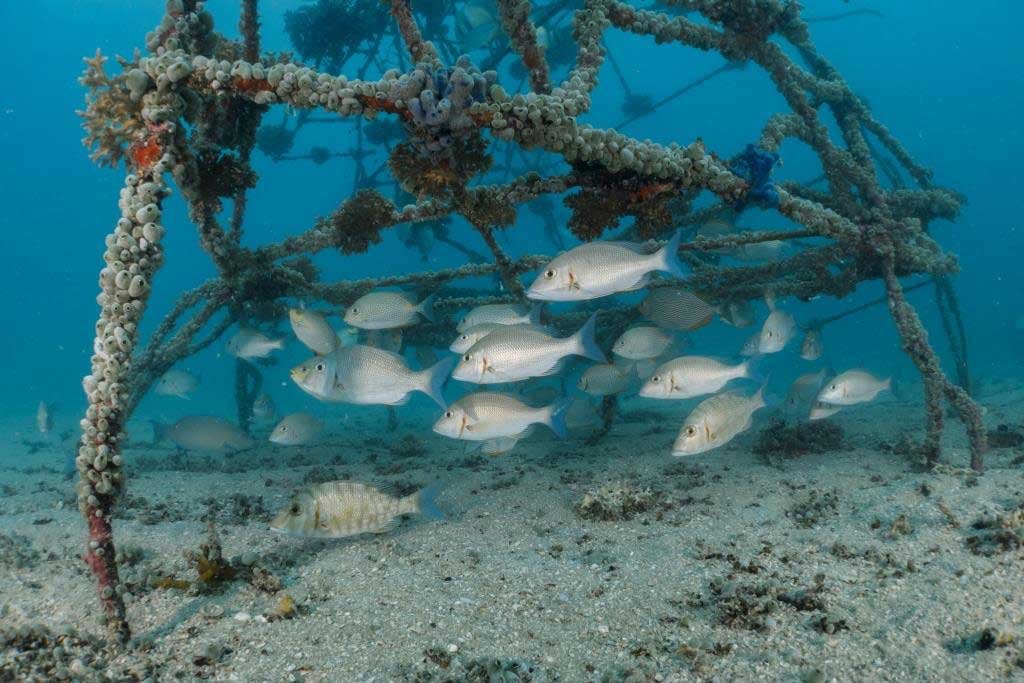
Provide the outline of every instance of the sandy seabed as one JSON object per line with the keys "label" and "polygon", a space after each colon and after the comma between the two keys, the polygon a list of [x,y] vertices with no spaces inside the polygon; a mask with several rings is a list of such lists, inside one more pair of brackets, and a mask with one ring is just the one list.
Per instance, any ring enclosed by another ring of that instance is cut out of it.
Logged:
{"label": "sandy seabed", "polygon": [[[415,680],[586,681],[766,680],[821,681],[1024,680],[1024,552],[1016,539],[1024,538],[1024,449],[992,449],[985,474],[970,473],[964,438],[952,418],[939,471],[924,473],[903,437],[920,438],[921,405],[891,400],[844,411],[831,420],[843,429],[840,448],[794,457],[756,453],[762,430],[780,429],[762,414],[753,429],[719,450],[684,460],[670,458],[670,445],[686,408],[682,403],[624,401],[612,432],[594,445],[537,434],[500,459],[466,454],[461,444],[430,433],[427,411],[402,417],[398,430],[386,431],[384,411],[364,410],[312,447],[273,447],[208,460],[142,444],[128,448],[129,484],[114,530],[131,563],[124,571],[135,587],[128,611],[139,648],[113,657],[81,647],[76,655],[89,669],[165,679],[359,681]],[[94,585],[79,557],[85,534],[62,463],[71,443],[52,438],[36,452],[14,439],[0,453],[0,615],[6,628],[35,624],[101,635]],[[326,542],[282,536],[268,531],[267,521],[297,487],[335,477],[412,489],[441,479],[446,521],[410,519],[390,534]],[[153,585],[155,576],[193,583],[197,574],[182,552],[197,549],[206,537],[211,513],[226,557],[254,553],[283,588],[233,580],[211,592]],[[989,425],[1019,427],[1024,419],[1024,391],[1004,383],[983,396]],[[41,666],[50,653],[20,650],[9,643],[0,653],[0,680],[13,679],[34,657]],[[297,608],[278,619],[285,593]]]}

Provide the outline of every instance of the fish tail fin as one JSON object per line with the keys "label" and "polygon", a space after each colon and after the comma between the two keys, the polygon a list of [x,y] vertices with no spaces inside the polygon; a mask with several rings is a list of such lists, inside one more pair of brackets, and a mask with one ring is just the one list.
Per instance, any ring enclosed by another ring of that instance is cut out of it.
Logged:
{"label": "fish tail fin", "polygon": [[777,303],[776,295],[773,288],[766,288],[764,292],[764,297],[766,305],[770,311],[774,311],[776,308],[776,301]]}
{"label": "fish tail fin", "polygon": [[543,307],[543,303],[535,303],[531,308],[528,317],[530,323],[536,325],[541,325],[541,315]]}
{"label": "fish tail fin", "polygon": [[883,381],[883,390],[888,390],[898,399],[903,399],[901,387],[894,376],[890,376]]}
{"label": "fish tail fin", "polygon": [[270,346],[274,349],[280,350],[283,349],[286,341],[286,337],[282,337],[271,341]]}
{"label": "fish tail fin", "polygon": [[416,307],[416,311],[428,321],[431,322],[435,322],[435,313],[433,307],[437,297],[437,293],[431,293]]}
{"label": "fish tail fin", "polygon": [[160,443],[166,439],[168,426],[165,424],[157,420],[150,420],[153,432],[152,446]]}
{"label": "fish tail fin", "polygon": [[435,520],[444,520],[445,516],[443,512],[437,504],[437,498],[443,488],[443,481],[436,481],[412,495],[414,498],[414,503],[416,511],[428,518]]}
{"label": "fish tail fin", "polygon": [[566,413],[573,401],[571,397],[562,397],[553,403],[546,409],[547,415],[547,420],[545,423],[559,438],[566,438],[567,432]]}
{"label": "fish tail fin", "polygon": [[457,357],[446,357],[429,368],[417,374],[419,381],[417,389],[426,394],[442,408],[447,408],[447,403],[441,391],[458,359]]}
{"label": "fish tail fin", "polygon": [[686,274],[678,253],[682,235],[682,229],[676,231],[672,237],[664,247],[657,252],[658,261],[661,269],[678,278],[684,278]]}
{"label": "fish tail fin", "polygon": [[597,313],[593,313],[590,317],[572,338],[574,353],[598,362],[603,363],[607,362],[605,355],[598,345],[596,339],[596,325]]}
{"label": "fish tail fin", "polygon": [[759,382],[763,384],[767,382],[767,376],[763,369],[763,363],[765,356],[761,354],[757,354],[746,359],[743,363],[743,372],[739,377]]}
{"label": "fish tail fin", "polygon": [[768,405],[768,402],[765,397],[765,392],[768,385],[768,377],[765,378],[757,391],[753,396],[751,400],[754,402],[754,409],[755,411]]}

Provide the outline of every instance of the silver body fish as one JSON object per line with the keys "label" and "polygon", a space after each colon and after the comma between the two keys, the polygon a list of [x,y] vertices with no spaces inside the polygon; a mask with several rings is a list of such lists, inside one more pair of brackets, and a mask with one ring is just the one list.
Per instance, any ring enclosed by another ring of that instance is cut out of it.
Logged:
{"label": "silver body fish", "polygon": [[308,393],[323,401],[363,404],[401,405],[408,401],[412,392],[423,392],[442,407],[446,405],[441,390],[455,359],[445,358],[427,370],[415,371],[410,369],[401,355],[368,346],[356,345],[337,349],[333,354],[313,357],[292,369],[291,376],[298,386]]}
{"label": "silver body fish", "polygon": [[683,267],[677,254],[682,233],[677,231],[665,247],[652,254],[645,254],[640,244],[621,242],[593,242],[582,244],[555,258],[545,266],[526,294],[530,299],[550,301],[583,301],[645,287],[654,272],[666,272],[678,277],[684,277]]}
{"label": "silver body fish", "polygon": [[189,399],[191,394],[197,387],[199,383],[199,379],[194,375],[184,370],[172,368],[162,375],[158,381],[154,389],[155,393],[159,395],[172,396],[184,399]]}
{"label": "silver body fish", "polygon": [[268,441],[281,445],[303,445],[313,442],[323,430],[323,422],[314,416],[307,413],[300,412],[291,414],[283,418],[275,427],[269,437]]}
{"label": "silver body fish", "polygon": [[[449,348],[452,352],[459,353],[464,353],[470,349],[474,344],[492,332],[498,329],[509,326],[509,324],[493,322],[487,322],[474,325],[464,329],[452,343]],[[541,331],[550,333],[550,329],[546,327],[530,323],[514,323],[517,324],[523,324]]]}
{"label": "silver body fish", "polygon": [[276,412],[276,407],[270,395],[266,393],[261,393],[255,400],[252,408],[253,416],[257,419],[263,421],[268,421],[274,419]]}
{"label": "silver body fish", "polygon": [[226,347],[228,352],[234,356],[245,359],[264,358],[269,356],[272,351],[281,349],[284,345],[284,339],[272,339],[258,330],[242,327],[229,340]]}
{"label": "silver body fish", "polygon": [[815,373],[809,373],[801,375],[794,380],[788,391],[784,406],[786,413],[799,419],[807,419],[817,401],[817,396],[826,377],[826,370],[822,369]]}
{"label": "silver body fish", "polygon": [[874,399],[880,392],[891,389],[891,377],[881,380],[862,370],[849,370],[838,375],[825,384],[818,395],[818,401],[832,405],[847,406],[870,401]]}
{"label": "silver body fish", "polygon": [[334,481],[315,485],[293,497],[289,504],[276,515],[270,525],[271,530],[301,536],[326,539],[347,537],[367,533],[386,533],[394,528],[403,514],[421,514],[436,519],[443,518],[434,501],[440,489],[440,485],[434,485],[411,495],[403,497],[392,496],[388,491],[349,481]]}
{"label": "silver body fish", "polygon": [[697,356],[684,356],[665,363],[658,367],[640,390],[639,395],[643,397],[661,399],[686,399],[717,392],[733,379],[751,377],[749,361],[734,365],[730,365],[709,357]]}
{"label": "silver body fish", "polygon": [[221,453],[252,448],[256,442],[237,426],[221,418],[209,416],[187,416],[170,425],[163,425],[157,422],[153,423],[155,442],[169,440],[181,449]]}
{"label": "silver body fish", "polygon": [[405,327],[417,323],[421,317],[430,321],[435,320],[432,307],[436,295],[430,295],[418,304],[413,294],[391,291],[375,291],[362,296],[346,309],[344,316],[345,322],[354,327],[367,330],[379,330]]}
{"label": "silver body fish", "polygon": [[604,354],[597,345],[594,335],[596,318],[596,313],[571,337],[557,338],[532,326],[514,325],[492,332],[473,345],[460,359],[452,375],[453,379],[481,384],[490,384],[517,381],[533,377],[544,376],[558,372],[565,357],[577,355],[604,362]]}
{"label": "silver body fish", "polygon": [[571,401],[567,399],[561,399],[545,407],[533,408],[512,395],[493,392],[477,392],[462,398],[451,405],[432,427],[434,432],[452,438],[482,443],[483,452],[490,454],[504,453],[513,448],[517,442],[530,434],[533,425],[540,424],[547,426],[558,436],[563,437],[567,434],[563,416]]}
{"label": "silver body fish", "polygon": [[726,392],[710,397],[699,404],[686,419],[673,447],[673,455],[678,457],[697,454],[717,448],[727,443],[751,426],[753,413],[765,406],[762,387],[752,396],[746,396],[737,392]]}
{"label": "silver body fish", "polygon": [[53,424],[52,417],[52,409],[51,405],[44,401],[40,401],[37,408],[36,417],[36,423],[38,431],[42,434],[48,434],[52,429]]}
{"label": "silver body fish", "polygon": [[457,331],[464,332],[474,327],[486,324],[506,325],[525,324],[539,325],[542,305],[538,304],[531,307],[519,304],[487,304],[476,307],[467,313],[457,326]]}
{"label": "silver body fish", "polygon": [[802,341],[800,355],[804,360],[813,361],[819,359],[823,353],[823,343],[820,329],[813,328],[807,330]]}
{"label": "silver body fish", "polygon": [[758,352],[762,354],[769,354],[778,352],[784,349],[794,335],[796,324],[792,316],[783,310],[775,308],[770,312],[761,329],[758,344]]}
{"label": "silver body fish", "polygon": [[333,352],[339,345],[339,338],[335,331],[327,322],[323,314],[316,311],[305,309],[289,308],[289,318],[293,331],[298,339],[308,348],[315,353],[323,355]]}
{"label": "silver body fish", "polygon": [[673,345],[675,341],[672,335],[657,327],[649,326],[638,326],[627,330],[613,343],[612,353],[628,360],[644,360],[656,358],[667,352]]}
{"label": "silver body fish", "polygon": [[759,347],[760,346],[761,332],[757,331],[746,340],[740,350],[739,354],[744,357],[751,357],[760,354]]}
{"label": "silver body fish", "polygon": [[637,378],[634,364],[613,364],[605,363],[591,366],[581,376],[577,384],[579,389],[593,396],[609,396],[624,392],[632,386]]}

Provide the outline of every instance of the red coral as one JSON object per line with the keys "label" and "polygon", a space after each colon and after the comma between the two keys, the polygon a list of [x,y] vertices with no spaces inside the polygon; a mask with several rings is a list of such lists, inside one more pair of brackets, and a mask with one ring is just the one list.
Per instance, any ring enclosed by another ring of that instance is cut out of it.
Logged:
{"label": "red coral", "polygon": [[160,159],[163,154],[163,150],[158,139],[158,135],[150,135],[142,140],[132,144],[129,153],[132,160],[137,170],[144,171],[150,168]]}

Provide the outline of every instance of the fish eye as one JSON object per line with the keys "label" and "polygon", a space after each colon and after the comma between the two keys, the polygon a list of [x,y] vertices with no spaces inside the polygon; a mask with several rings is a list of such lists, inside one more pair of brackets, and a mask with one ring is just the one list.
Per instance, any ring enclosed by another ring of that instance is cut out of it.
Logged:
{"label": "fish eye", "polygon": [[288,431],[288,427],[283,425],[282,424],[281,429],[282,433]]}
{"label": "fish eye", "polygon": [[293,514],[297,514],[300,512],[300,508],[299,504],[296,502],[291,504],[290,511]]}
{"label": "fish eye", "polygon": [[833,383],[830,388],[831,388],[832,391],[837,390],[838,387],[837,384]]}
{"label": "fish eye", "polygon": [[651,381],[654,383],[660,382],[661,379],[659,375],[655,375],[651,377]]}
{"label": "fish eye", "polygon": [[553,269],[549,269],[545,271],[544,276],[545,278],[550,279],[554,277],[556,273],[557,272]]}
{"label": "fish eye", "polygon": [[463,360],[467,362],[469,362],[471,359],[471,354],[468,354],[468,353],[464,355]]}
{"label": "fish eye", "polygon": [[446,411],[444,415],[447,418],[452,418],[453,416],[453,412],[449,410],[450,411]]}
{"label": "fish eye", "polygon": [[692,426],[688,426],[686,430],[686,435],[690,437],[694,436],[696,433],[696,428]]}
{"label": "fish eye", "polygon": [[316,366],[317,371],[323,371],[325,366],[324,365],[323,363],[318,363]]}

